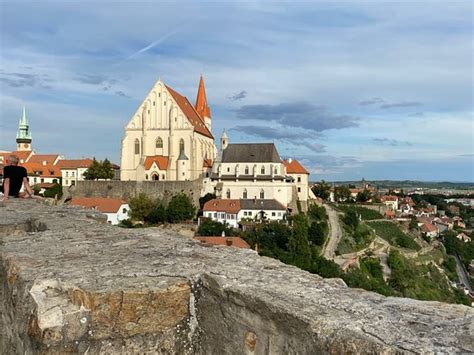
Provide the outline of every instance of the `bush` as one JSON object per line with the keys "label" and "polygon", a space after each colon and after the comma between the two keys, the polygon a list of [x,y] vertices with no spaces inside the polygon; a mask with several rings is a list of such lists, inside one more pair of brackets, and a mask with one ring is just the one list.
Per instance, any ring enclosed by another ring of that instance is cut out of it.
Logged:
{"label": "bush", "polygon": [[119,227],[126,228],[134,228],[134,226],[131,220],[129,219],[125,219],[121,221],[120,222],[118,225]]}
{"label": "bush", "polygon": [[225,231],[225,235],[228,236],[232,235],[233,233],[232,229],[223,224],[219,222],[208,219],[204,219],[201,223],[198,229],[197,234],[201,236],[221,236],[223,231],[224,233]]}
{"label": "bush", "polygon": [[149,213],[144,217],[144,221],[151,224],[157,224],[166,222],[167,220],[168,215],[166,207],[162,204],[161,203],[157,203]]}
{"label": "bush", "polygon": [[328,219],[328,217],[325,209],[323,206],[319,206],[315,204],[311,204],[308,208],[308,217],[316,221],[324,221]]}
{"label": "bush", "polygon": [[359,223],[359,219],[355,210],[353,209],[349,209],[343,218],[343,222],[352,229],[355,230],[357,227]]}
{"label": "bush", "polygon": [[173,223],[178,222],[188,221],[192,219],[195,215],[195,208],[192,203],[191,199],[184,193],[179,193],[181,194],[174,195],[168,205],[168,221]]}
{"label": "bush", "polygon": [[148,216],[152,211],[156,203],[156,201],[147,196],[145,193],[141,193],[137,196],[133,197],[130,201],[129,205],[131,210],[130,216],[134,220],[144,221],[146,216]]}
{"label": "bush", "polygon": [[62,191],[63,193],[62,186],[58,184],[55,184],[54,186],[46,190],[43,194],[44,197],[51,198],[56,198],[56,195],[59,200],[62,196]]}
{"label": "bush", "polygon": [[309,228],[308,233],[308,237],[309,241],[316,245],[321,246],[325,243],[327,236],[328,227],[326,222],[316,223],[318,222],[312,222]]}

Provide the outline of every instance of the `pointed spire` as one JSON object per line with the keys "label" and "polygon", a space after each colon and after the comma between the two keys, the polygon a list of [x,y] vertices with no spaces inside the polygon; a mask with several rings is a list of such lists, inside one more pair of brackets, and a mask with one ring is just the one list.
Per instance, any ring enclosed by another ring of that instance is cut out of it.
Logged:
{"label": "pointed spire", "polygon": [[198,91],[195,106],[196,110],[203,119],[206,117],[210,118],[211,116],[210,109],[207,103],[207,101],[204,82],[202,74],[201,74]]}
{"label": "pointed spire", "polygon": [[24,105],[23,108],[22,115],[19,121],[19,126],[17,135],[17,139],[30,140],[31,140],[31,134],[29,130],[29,125],[26,113],[26,109]]}

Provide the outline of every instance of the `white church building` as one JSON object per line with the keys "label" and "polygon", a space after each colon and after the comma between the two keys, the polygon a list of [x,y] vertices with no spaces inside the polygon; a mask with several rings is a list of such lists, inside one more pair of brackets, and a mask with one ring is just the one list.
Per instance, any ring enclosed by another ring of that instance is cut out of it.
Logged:
{"label": "white church building", "polygon": [[206,96],[204,82],[201,75],[195,106],[187,98],[158,80],[149,92],[125,128],[125,135],[122,141],[121,164],[121,180],[145,181],[150,180],[168,180],[177,181],[194,180],[202,177],[211,167],[217,153],[211,129],[211,115]]}

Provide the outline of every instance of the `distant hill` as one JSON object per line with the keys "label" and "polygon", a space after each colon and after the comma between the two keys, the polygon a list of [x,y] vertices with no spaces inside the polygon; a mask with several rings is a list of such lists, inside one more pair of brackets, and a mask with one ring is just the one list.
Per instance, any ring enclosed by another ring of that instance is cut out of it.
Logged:
{"label": "distant hill", "polygon": [[[430,182],[418,181],[406,180],[402,181],[392,180],[366,180],[364,182],[380,188],[397,188],[410,189],[414,188],[437,189],[445,189],[466,190],[470,190],[474,189],[474,182]],[[339,185],[345,185],[352,184],[357,186],[361,184],[361,180],[356,181],[326,181],[330,184]]]}

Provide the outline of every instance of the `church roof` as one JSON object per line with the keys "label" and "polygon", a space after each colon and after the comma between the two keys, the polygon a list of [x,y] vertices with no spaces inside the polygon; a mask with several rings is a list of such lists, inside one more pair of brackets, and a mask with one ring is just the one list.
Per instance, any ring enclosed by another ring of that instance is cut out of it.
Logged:
{"label": "church roof", "polygon": [[145,170],[149,170],[152,167],[153,163],[157,163],[156,164],[160,170],[167,170],[169,161],[169,158],[166,156],[155,155],[157,156],[147,156],[144,163]]}
{"label": "church roof", "polygon": [[289,160],[284,160],[283,163],[286,167],[288,175],[289,174],[309,174],[309,173],[297,160],[293,159],[287,159]]}
{"label": "church roof", "polygon": [[251,143],[249,144],[229,144],[225,150],[223,151],[222,160],[223,163],[252,162],[256,162],[269,163],[267,162],[282,163],[279,155],[274,144],[272,143]]}
{"label": "church roof", "polygon": [[207,99],[206,94],[203,77],[201,74],[199,85],[195,106],[196,110],[202,118],[207,117],[211,117],[210,109],[207,103]]}
{"label": "church roof", "polygon": [[171,88],[169,86],[165,85],[171,95],[193,126],[195,131],[201,134],[210,138],[213,138],[212,133],[208,129],[205,124],[203,119],[198,113],[194,107],[185,96],[183,96]]}

